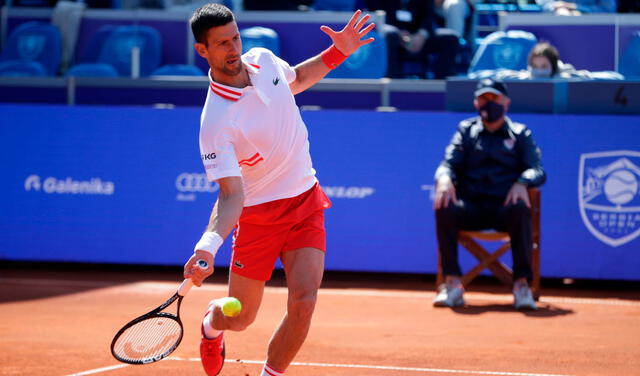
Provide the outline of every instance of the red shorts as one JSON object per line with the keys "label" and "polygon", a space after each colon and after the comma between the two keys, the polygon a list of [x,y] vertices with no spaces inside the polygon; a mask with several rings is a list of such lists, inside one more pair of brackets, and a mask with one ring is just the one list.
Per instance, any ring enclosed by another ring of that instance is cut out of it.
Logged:
{"label": "red shorts", "polygon": [[317,182],[311,189],[295,197],[268,202],[253,206],[245,207],[242,212],[233,237],[231,267],[231,271],[251,279],[265,281],[269,280],[278,257],[285,252],[306,247],[311,247],[326,251],[326,239],[323,210],[330,207],[331,203]]}

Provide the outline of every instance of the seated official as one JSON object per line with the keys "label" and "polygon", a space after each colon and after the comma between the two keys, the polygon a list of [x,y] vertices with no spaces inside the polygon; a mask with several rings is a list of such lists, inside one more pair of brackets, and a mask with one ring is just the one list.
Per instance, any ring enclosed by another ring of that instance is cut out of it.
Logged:
{"label": "seated official", "polygon": [[547,178],[541,164],[540,149],[536,146],[530,130],[523,124],[514,122],[505,115],[510,103],[505,85],[499,81],[484,79],[479,83],[475,92],[474,106],[479,112],[479,116],[462,121],[445,151],[445,156],[435,174],[436,184],[436,195],[434,203],[437,236],[445,283],[440,286],[433,305],[451,307],[464,305],[464,288],[460,279],[462,273],[458,261],[458,231],[463,230],[475,231],[492,229],[510,233],[513,261],[513,285],[514,305],[516,309],[537,309],[528,283],[532,278],[531,256],[532,248],[532,230],[529,198],[527,188],[542,185]]}

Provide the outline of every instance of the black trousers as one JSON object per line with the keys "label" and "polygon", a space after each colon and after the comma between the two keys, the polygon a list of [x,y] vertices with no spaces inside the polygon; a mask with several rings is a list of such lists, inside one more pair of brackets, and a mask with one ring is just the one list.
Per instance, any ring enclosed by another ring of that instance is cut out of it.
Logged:
{"label": "black trousers", "polygon": [[459,38],[454,31],[446,29],[436,29],[434,35],[429,36],[421,50],[416,53],[410,53],[401,45],[400,30],[394,26],[390,25],[384,25],[383,31],[387,45],[388,62],[387,73],[387,77],[392,78],[403,78],[403,62],[408,61],[418,61],[422,66],[422,71],[423,75],[427,71],[429,64],[429,56],[433,54],[436,56],[432,70],[436,79],[443,79],[448,76],[455,75],[455,59],[459,49]]}
{"label": "black trousers", "polygon": [[475,231],[491,229],[503,232],[508,232],[511,240],[513,264],[513,274],[514,280],[522,277],[532,280],[531,256],[532,248],[532,230],[530,209],[521,201],[516,204],[503,205],[503,200],[487,199],[477,201],[459,200],[457,204],[450,202],[447,208],[441,208],[435,211],[437,236],[443,271],[444,275],[462,276],[462,272],[458,262],[458,231],[462,230]]}

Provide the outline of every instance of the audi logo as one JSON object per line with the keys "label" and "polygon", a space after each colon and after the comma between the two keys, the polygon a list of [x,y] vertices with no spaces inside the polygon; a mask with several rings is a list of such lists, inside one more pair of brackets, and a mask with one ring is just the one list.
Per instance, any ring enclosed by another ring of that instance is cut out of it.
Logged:
{"label": "audi logo", "polygon": [[183,192],[215,192],[219,190],[218,184],[208,181],[206,174],[202,173],[181,173],[176,179],[176,187],[178,191]]}

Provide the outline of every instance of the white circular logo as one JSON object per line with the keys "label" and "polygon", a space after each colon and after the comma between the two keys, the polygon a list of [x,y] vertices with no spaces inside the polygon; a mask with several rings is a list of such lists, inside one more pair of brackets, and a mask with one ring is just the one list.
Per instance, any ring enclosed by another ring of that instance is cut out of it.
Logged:
{"label": "white circular logo", "polygon": [[604,191],[607,198],[612,204],[621,205],[631,202],[638,191],[638,183],[633,173],[626,169],[620,169],[613,172],[606,178],[604,185]]}

